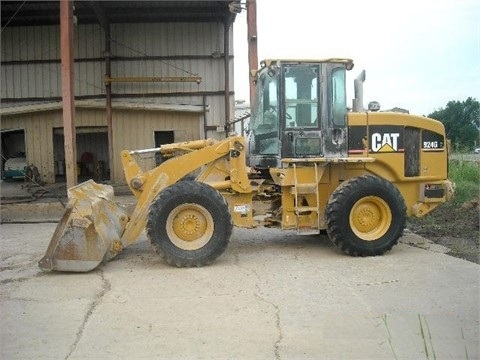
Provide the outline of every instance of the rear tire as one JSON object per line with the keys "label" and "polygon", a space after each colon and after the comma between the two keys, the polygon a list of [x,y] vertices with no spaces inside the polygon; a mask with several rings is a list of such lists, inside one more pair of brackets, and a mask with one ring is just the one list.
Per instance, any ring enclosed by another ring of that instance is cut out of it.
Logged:
{"label": "rear tire", "polygon": [[381,178],[369,175],[346,180],[332,194],[326,208],[326,216],[327,232],[332,242],[345,252],[354,256],[370,256],[381,255],[390,250],[402,235],[406,222],[406,208],[404,200],[398,189],[391,183]]}
{"label": "rear tire", "polygon": [[217,190],[206,184],[193,181],[181,181],[170,186],[160,192],[150,207],[146,228],[148,236],[155,250],[168,264],[180,267],[198,267],[210,264],[225,251],[230,238],[233,226],[228,206],[224,198]]}

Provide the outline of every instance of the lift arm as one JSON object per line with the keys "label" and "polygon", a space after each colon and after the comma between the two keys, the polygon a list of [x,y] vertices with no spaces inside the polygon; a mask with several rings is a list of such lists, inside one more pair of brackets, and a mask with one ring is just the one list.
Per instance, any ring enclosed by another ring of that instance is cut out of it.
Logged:
{"label": "lift arm", "polygon": [[121,242],[125,247],[133,243],[145,228],[150,205],[158,194],[166,187],[175,183],[185,176],[203,166],[213,162],[223,157],[228,157],[229,167],[229,181],[232,190],[243,193],[252,192],[247,175],[245,154],[246,150],[245,142],[243,137],[238,136],[219,141],[209,140],[170,144],[168,146],[159,148],[160,152],[164,154],[176,151],[190,151],[182,155],[173,157],[151,170],[144,173],[132,155],[136,152],[122,151],[121,156],[127,183],[133,193],[139,201],[121,238]]}

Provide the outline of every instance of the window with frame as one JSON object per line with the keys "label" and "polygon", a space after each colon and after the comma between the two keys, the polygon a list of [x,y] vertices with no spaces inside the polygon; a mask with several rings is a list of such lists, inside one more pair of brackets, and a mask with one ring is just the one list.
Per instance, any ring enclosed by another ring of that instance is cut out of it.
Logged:
{"label": "window with frame", "polygon": [[284,86],[285,106],[286,128],[314,128],[318,127],[318,106],[319,90],[318,79],[319,67],[316,65],[306,65],[300,66],[297,65],[293,66],[286,66],[284,72]]}

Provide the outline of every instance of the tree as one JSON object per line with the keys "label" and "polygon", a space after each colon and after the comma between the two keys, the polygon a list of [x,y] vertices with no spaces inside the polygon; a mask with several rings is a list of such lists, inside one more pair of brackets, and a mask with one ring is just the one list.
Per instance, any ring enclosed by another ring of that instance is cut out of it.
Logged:
{"label": "tree", "polygon": [[475,99],[470,97],[465,101],[449,101],[444,109],[442,108],[431,113],[428,117],[441,121],[445,126],[447,138],[451,140],[452,144],[455,149],[471,149],[476,146],[478,146],[479,140],[480,116],[480,103]]}

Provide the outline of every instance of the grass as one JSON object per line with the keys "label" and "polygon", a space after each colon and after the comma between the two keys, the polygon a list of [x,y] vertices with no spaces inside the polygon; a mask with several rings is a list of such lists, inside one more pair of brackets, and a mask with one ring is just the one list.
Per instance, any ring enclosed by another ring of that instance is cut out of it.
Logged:
{"label": "grass", "polygon": [[426,216],[421,218],[412,217],[408,219],[407,227],[414,232],[450,249],[448,254],[476,263],[480,263],[479,248],[479,211],[480,189],[480,159],[477,155],[473,156],[455,155],[449,161],[449,179],[455,183],[456,187],[453,199],[441,204],[433,211]]}
{"label": "grass", "polygon": [[453,201],[456,205],[460,205],[464,203],[478,198],[480,194],[480,162],[457,160],[450,160],[449,165],[449,178],[456,184],[455,195]]}

